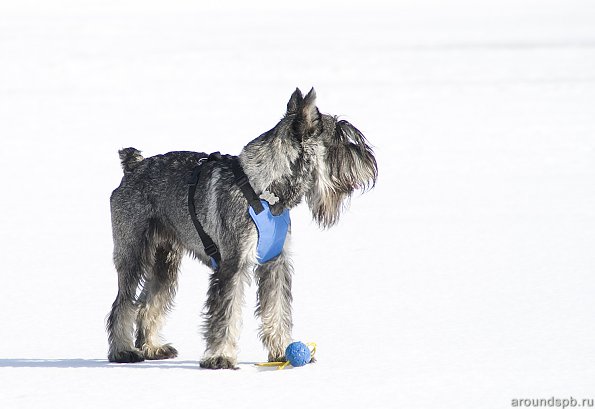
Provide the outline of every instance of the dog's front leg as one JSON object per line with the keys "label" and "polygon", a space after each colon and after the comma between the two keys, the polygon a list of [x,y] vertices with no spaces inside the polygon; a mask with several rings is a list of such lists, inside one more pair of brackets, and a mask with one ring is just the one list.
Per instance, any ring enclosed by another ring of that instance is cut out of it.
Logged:
{"label": "dog's front leg", "polygon": [[218,369],[236,369],[237,361],[237,343],[241,329],[242,306],[244,301],[244,284],[247,279],[246,268],[242,268],[230,261],[224,260],[218,271],[212,273],[206,306],[205,336],[207,347],[204,357],[200,364],[201,368]]}
{"label": "dog's front leg", "polygon": [[258,285],[258,301],[256,313],[261,317],[262,323],[260,330],[260,337],[265,347],[269,352],[268,357],[269,361],[285,361],[285,349],[291,341],[292,319],[291,304],[292,300],[291,285],[293,268],[284,250],[278,257],[256,268],[256,278]]}

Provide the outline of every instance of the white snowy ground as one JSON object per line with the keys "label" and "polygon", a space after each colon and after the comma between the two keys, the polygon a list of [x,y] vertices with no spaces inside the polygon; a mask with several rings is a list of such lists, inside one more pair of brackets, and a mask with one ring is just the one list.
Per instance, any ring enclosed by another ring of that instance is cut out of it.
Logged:
{"label": "white snowy ground", "polygon": [[[509,408],[515,398],[595,398],[595,7],[591,1],[442,1],[293,2],[279,10],[276,2],[201,6],[189,1],[5,1],[0,2],[0,245],[2,259],[0,293],[0,408],[269,408]],[[163,334],[181,351],[179,359],[130,365],[108,364],[104,319],[116,294],[116,275],[111,262],[111,236],[108,197],[121,178],[117,149],[133,145],[149,155],[180,149],[237,153],[245,143],[276,124],[294,87],[316,87],[322,112],[342,115],[361,129],[375,146],[381,173],[376,190],[355,199],[337,228],[322,232],[311,222],[304,204],[293,212],[295,339],[318,342],[318,364],[278,372],[258,370],[250,364],[267,358],[256,336],[254,285],[248,288],[238,371],[202,371],[197,364],[204,347],[199,328],[209,272],[188,258],[183,266],[177,303]]]}

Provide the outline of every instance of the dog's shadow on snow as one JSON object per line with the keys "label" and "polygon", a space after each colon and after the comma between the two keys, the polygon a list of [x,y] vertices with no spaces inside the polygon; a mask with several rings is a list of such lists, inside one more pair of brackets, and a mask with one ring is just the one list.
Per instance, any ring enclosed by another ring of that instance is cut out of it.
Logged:
{"label": "dog's shadow on snow", "polygon": [[146,361],[138,363],[124,364],[112,363],[105,359],[38,359],[0,359],[0,368],[94,368],[118,368],[139,369],[148,368],[171,369],[183,369],[204,370],[199,367],[198,361],[169,360],[159,361]]}

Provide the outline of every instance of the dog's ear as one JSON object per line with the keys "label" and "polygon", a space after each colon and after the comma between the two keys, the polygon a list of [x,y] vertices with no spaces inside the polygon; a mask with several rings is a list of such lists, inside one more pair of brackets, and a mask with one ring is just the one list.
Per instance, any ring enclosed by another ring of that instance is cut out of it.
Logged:
{"label": "dog's ear", "polygon": [[306,138],[315,134],[322,129],[320,129],[322,125],[320,113],[316,105],[316,93],[313,87],[304,98],[300,111],[299,116],[302,123],[303,137]]}
{"label": "dog's ear", "polygon": [[290,99],[287,104],[287,110],[286,115],[292,114],[296,114],[297,113],[299,108],[303,101],[303,97],[302,93],[299,88],[296,88],[296,89],[291,96]]}

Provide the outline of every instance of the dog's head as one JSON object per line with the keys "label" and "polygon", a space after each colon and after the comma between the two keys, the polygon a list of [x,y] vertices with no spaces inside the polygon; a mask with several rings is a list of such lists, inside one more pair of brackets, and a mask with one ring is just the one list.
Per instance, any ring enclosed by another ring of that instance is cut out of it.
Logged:
{"label": "dog's head", "polygon": [[[357,190],[365,191],[375,186],[378,173],[377,164],[372,150],[363,134],[349,122],[330,115],[321,114],[316,106],[316,94],[313,88],[305,97],[297,88],[289,100],[285,115],[275,127],[249,143],[242,152],[242,164],[249,175],[256,190],[262,191],[266,189],[285,199],[284,206],[293,207],[305,196],[314,220],[322,227],[330,227],[335,224],[353,192]],[[274,207],[274,213],[283,209]]]}
{"label": "dog's head", "polygon": [[330,115],[320,114],[315,102],[316,96],[313,88],[304,98],[299,89],[295,90],[288,103],[286,116],[295,116],[293,124],[294,136],[301,140],[305,152],[315,152],[315,165],[313,169],[311,186],[306,192],[306,200],[311,210],[314,220],[322,227],[330,227],[337,222],[342,210],[354,191],[358,190],[365,191],[374,187],[378,174],[377,164],[373,151],[363,134],[349,122]]}

